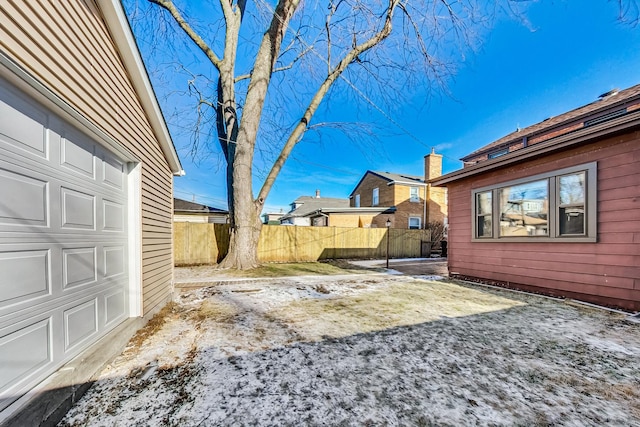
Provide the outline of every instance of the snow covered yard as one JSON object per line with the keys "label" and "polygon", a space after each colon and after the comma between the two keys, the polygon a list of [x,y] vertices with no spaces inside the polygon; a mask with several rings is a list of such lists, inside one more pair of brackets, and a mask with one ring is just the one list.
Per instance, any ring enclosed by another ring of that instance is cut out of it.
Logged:
{"label": "snow covered yard", "polygon": [[295,278],[238,284],[224,284],[186,292],[133,339],[129,347],[104,372],[84,398],[68,414],[60,425],[122,426],[305,425],[512,425],[621,426],[640,425],[640,325],[626,321],[623,315],[559,302],[546,298],[445,281],[419,280],[404,276],[355,275],[349,278]]}

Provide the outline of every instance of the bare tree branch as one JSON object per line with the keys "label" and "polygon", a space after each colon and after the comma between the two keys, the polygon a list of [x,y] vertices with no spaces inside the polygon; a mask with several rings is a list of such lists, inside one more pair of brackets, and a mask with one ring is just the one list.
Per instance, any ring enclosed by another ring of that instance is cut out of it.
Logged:
{"label": "bare tree branch", "polygon": [[398,5],[400,0],[389,0],[389,4],[385,12],[385,18],[383,26],[380,30],[368,39],[352,48],[342,59],[329,74],[313,97],[305,112],[297,125],[289,136],[280,154],[274,163],[272,168],[264,182],[262,187],[258,195],[258,201],[265,200],[283,166],[295,145],[300,141],[319,105],[331,86],[347,67],[351,63],[362,53],[372,48],[388,37],[392,29],[392,20],[395,10]]}
{"label": "bare tree branch", "polygon": [[[186,21],[171,0],[148,0],[149,2],[157,5],[166,10],[174,19],[179,26],[209,59],[214,66],[219,69],[220,67],[221,61],[218,57],[208,45]],[[221,4],[226,1],[221,0]]]}

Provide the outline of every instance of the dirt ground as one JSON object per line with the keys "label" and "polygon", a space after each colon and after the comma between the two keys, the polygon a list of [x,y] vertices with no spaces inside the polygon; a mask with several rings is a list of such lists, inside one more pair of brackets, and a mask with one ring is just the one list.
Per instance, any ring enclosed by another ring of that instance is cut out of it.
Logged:
{"label": "dirt ground", "polygon": [[289,277],[275,280],[234,281],[203,288],[186,290],[132,341],[126,351],[104,370],[97,382],[59,425],[66,426],[160,426],[385,425],[494,426],[498,425],[617,426],[640,425],[640,325],[629,321],[625,315],[536,296],[443,280],[425,280],[403,275],[355,274],[348,276]]}

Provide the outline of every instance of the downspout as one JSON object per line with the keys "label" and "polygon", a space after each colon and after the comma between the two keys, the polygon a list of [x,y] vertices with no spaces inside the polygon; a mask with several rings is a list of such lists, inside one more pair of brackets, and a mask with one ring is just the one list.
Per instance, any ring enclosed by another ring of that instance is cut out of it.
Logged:
{"label": "downspout", "polygon": [[429,214],[428,205],[430,198],[430,191],[431,185],[432,184],[428,183],[427,184],[425,191],[424,215],[424,229],[428,229],[429,218]]}

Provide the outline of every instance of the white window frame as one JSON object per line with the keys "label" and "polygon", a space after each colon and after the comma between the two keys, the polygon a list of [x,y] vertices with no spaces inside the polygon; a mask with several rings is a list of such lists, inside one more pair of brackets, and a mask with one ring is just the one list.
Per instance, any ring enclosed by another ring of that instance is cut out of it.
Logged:
{"label": "white window frame", "polygon": [[[411,229],[421,229],[422,224],[421,221],[421,217],[410,216],[408,219],[408,228]],[[411,223],[412,220],[417,220],[417,228],[412,228]]]}
{"label": "white window frame", "polygon": [[[502,182],[494,185],[471,190],[471,206],[472,240],[478,242],[578,242],[582,243],[589,242],[597,242],[597,162],[592,162],[510,181]],[[499,191],[503,188],[523,184],[547,179],[549,188],[548,213],[548,235],[540,236],[536,235],[526,236],[500,236],[500,202]],[[559,178],[565,175],[574,174],[584,172],[586,177],[585,182],[584,220],[585,224],[585,235],[560,235],[559,209],[561,208],[559,197]],[[476,200],[479,193],[492,192],[492,236],[478,237],[477,221],[478,215]]]}
{"label": "white window frame", "polygon": [[374,188],[372,191],[372,206],[378,206],[379,204],[379,188]]}
{"label": "white window frame", "polygon": [[410,202],[418,202],[420,201],[419,188],[421,187],[413,186],[411,187],[410,188],[410,196],[409,198]]}
{"label": "white window frame", "polygon": [[360,206],[360,194],[356,194],[354,197],[354,207],[359,208]]}

